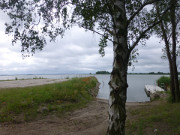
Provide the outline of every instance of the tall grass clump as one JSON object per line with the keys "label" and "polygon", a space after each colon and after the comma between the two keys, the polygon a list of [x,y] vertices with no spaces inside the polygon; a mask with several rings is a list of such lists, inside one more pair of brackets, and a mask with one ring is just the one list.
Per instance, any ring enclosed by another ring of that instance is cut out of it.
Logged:
{"label": "tall grass clump", "polygon": [[97,81],[97,79],[93,77],[90,77],[86,78],[74,78],[68,81],[59,83],[43,85],[41,86],[37,86],[21,88],[17,88],[1,89],[0,92],[0,122],[15,122],[19,121],[19,115],[23,121],[35,119],[37,115],[46,115],[51,113],[55,113],[59,116],[63,113],[67,111],[69,111],[82,107],[94,98],[92,97],[90,93],[92,89],[96,87]]}

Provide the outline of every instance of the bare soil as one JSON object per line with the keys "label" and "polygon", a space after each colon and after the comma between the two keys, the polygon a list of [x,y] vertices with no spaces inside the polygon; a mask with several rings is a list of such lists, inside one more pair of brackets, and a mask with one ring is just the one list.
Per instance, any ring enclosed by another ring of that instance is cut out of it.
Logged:
{"label": "bare soil", "polygon": [[[76,111],[70,112],[61,117],[60,118],[53,115],[46,116],[45,118],[30,122],[25,123],[13,124],[1,124],[0,127],[0,135],[105,135],[108,127],[108,111],[107,113],[108,108],[108,104],[107,100],[103,100],[97,99],[97,100],[90,102],[86,107]],[[130,108],[136,108],[136,107],[144,105],[144,103],[127,103],[127,109]]]}
{"label": "bare soil", "polygon": [[107,120],[108,116],[107,109],[108,111],[108,106],[106,101],[96,100],[97,101],[93,101],[86,106],[86,107],[79,110],[73,111],[75,112],[70,112],[61,117],[60,118],[53,115],[46,116],[45,118],[30,122],[25,123],[13,124],[6,124],[0,125],[0,135],[105,135],[107,128],[108,123]]}

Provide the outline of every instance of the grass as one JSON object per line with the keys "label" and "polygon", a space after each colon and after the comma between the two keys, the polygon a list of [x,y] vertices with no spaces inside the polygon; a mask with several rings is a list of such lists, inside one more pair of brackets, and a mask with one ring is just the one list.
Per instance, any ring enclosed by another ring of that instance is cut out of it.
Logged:
{"label": "grass", "polygon": [[138,135],[180,135],[180,103],[176,103],[172,104],[167,102],[159,101],[161,103],[158,105],[149,105],[143,106],[139,108],[128,110],[129,114],[129,117],[126,123],[126,129],[127,135],[133,135],[131,134]]}
{"label": "grass", "polygon": [[10,122],[29,121],[34,119],[38,116],[42,116],[47,115],[51,113],[53,113],[59,116],[61,116],[64,112],[71,111],[75,109],[80,108],[84,106],[90,101],[93,99],[93,98],[90,93],[91,90],[96,86],[97,82],[96,78],[92,77],[87,77],[89,78],[74,78],[71,80],[64,82],[60,83],[50,84],[39,86],[21,88],[17,88],[1,89],[0,92],[0,122]]}

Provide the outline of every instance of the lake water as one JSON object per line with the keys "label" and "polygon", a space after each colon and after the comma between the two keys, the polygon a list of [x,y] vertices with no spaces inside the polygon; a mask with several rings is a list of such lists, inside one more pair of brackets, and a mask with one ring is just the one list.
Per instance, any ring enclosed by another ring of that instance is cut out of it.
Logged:
{"label": "lake water", "polygon": [[[156,85],[156,80],[160,78],[163,75],[128,75],[127,78],[128,82],[127,97],[127,101],[130,102],[143,102],[150,101],[150,100],[149,96],[148,98],[144,90],[144,86],[148,84],[149,85]],[[99,92],[97,97],[105,99],[108,99],[109,97],[109,88],[108,83],[110,79],[110,75],[96,75],[96,77],[100,83],[101,83]]]}
{"label": "lake water", "polygon": [[[144,86],[148,84],[149,85],[154,85],[156,84],[156,80],[162,76],[163,75],[128,75],[127,80],[128,80],[128,84],[129,86],[127,92],[127,101],[130,102],[143,102],[151,100],[148,98],[150,97],[147,97],[145,92],[144,90]],[[0,76],[0,80],[8,80],[15,79],[16,77],[19,79],[30,79],[36,77],[40,77],[54,79],[63,79],[68,77],[69,78],[78,77],[82,77],[95,76],[98,80],[100,83],[100,87],[99,92],[97,96],[99,98],[103,99],[107,99],[109,98],[109,94],[110,92],[108,83],[110,79],[110,75],[82,75],[84,74],[77,75],[73,74],[75,75],[25,75],[7,76]]]}

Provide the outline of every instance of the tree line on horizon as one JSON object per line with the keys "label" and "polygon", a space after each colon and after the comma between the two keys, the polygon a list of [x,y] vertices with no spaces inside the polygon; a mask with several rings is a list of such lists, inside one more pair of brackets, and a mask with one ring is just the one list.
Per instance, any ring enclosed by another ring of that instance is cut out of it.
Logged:
{"label": "tree line on horizon", "polygon": [[[170,73],[158,72],[153,72],[145,73],[141,72],[143,73],[127,73],[130,74],[138,74],[136,75],[141,74],[147,74],[154,75],[152,74],[157,75],[170,75]],[[94,74],[110,74],[110,72],[106,71],[98,71]],[[180,72],[178,72],[178,75],[180,75]]]}
{"label": "tree line on horizon", "polygon": [[106,71],[97,71],[96,74],[110,74],[110,72]]}
{"label": "tree line on horizon", "polygon": [[[127,73],[130,74],[147,74],[154,75],[152,74],[157,75],[170,75],[170,73],[168,72],[164,73],[166,72],[151,72],[147,73]],[[178,72],[178,75],[180,75],[180,72]]]}

